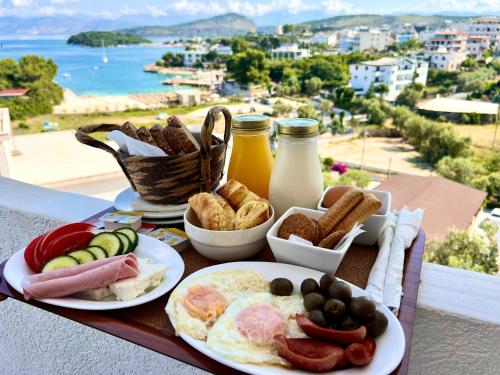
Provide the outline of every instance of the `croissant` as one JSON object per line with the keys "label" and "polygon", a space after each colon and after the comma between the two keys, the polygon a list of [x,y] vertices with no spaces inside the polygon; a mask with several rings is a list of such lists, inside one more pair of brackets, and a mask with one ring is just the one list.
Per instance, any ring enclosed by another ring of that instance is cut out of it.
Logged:
{"label": "croissant", "polygon": [[246,203],[250,201],[263,201],[269,204],[266,200],[260,197],[256,194],[249,190],[246,186],[235,180],[229,180],[216,192],[221,196],[226,199],[233,209],[237,211]]}
{"label": "croissant", "polygon": [[236,229],[246,229],[254,227],[261,224],[265,222],[269,219],[269,204],[263,200],[253,200],[245,203],[241,207],[236,213],[236,218],[235,225]]}
{"label": "croissant", "polygon": [[193,209],[201,223],[202,227],[209,230],[226,231],[234,230],[234,221],[223,207],[219,203],[216,197],[208,193],[199,193],[189,198],[188,202],[191,208]]}

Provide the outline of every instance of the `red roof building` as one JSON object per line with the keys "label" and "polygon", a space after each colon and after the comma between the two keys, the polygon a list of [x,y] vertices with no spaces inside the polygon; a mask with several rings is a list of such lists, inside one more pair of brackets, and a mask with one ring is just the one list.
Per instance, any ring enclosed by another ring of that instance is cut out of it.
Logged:
{"label": "red roof building", "polygon": [[5,90],[1,90],[0,93],[0,97],[4,98],[17,97],[25,96],[29,90],[27,89],[7,89]]}

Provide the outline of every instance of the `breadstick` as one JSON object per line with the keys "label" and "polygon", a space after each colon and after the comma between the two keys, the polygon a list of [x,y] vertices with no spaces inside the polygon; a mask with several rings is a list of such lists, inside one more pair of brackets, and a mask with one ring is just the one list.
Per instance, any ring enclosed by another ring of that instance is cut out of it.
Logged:
{"label": "breadstick", "polygon": [[335,231],[320,241],[318,245],[320,247],[329,249],[333,249],[345,235],[348,231]]}
{"label": "breadstick", "polygon": [[321,227],[322,236],[326,236],[332,232],[334,228],[338,225],[357,204],[363,200],[364,195],[361,191],[356,189],[352,189],[343,194],[329,209],[328,211],[319,218],[319,222]]}
{"label": "breadstick", "polygon": [[371,193],[365,195],[364,199],[335,227],[335,231],[350,231],[356,223],[360,224],[366,220],[369,216],[378,212],[381,206],[381,202]]}

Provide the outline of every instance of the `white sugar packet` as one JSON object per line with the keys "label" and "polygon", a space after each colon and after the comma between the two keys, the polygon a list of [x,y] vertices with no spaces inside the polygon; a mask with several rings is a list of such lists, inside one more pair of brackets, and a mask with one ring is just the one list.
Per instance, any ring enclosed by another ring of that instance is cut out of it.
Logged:
{"label": "white sugar packet", "polygon": [[333,250],[339,250],[344,248],[345,247],[349,247],[357,236],[366,231],[362,229],[363,225],[364,224],[360,224],[356,223],[352,229],[342,238],[334,248]]}
{"label": "white sugar packet", "polygon": [[149,156],[153,157],[158,156],[168,156],[163,150],[156,146],[151,145],[147,143],[133,138],[117,130],[114,130],[107,135],[107,139],[114,141],[119,147],[121,151],[130,155],[141,156]]}

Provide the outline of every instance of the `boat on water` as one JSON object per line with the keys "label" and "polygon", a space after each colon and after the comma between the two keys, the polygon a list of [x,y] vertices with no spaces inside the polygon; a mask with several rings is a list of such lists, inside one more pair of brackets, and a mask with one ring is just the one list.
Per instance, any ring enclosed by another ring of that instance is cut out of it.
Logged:
{"label": "boat on water", "polygon": [[106,52],[105,48],[104,43],[105,42],[101,41],[102,47],[102,55],[101,62],[105,64],[109,62],[109,60],[107,56],[106,57]]}
{"label": "boat on water", "polygon": [[71,74],[70,76],[70,73],[66,73],[68,72],[62,74],[63,79],[64,78],[70,78]]}

